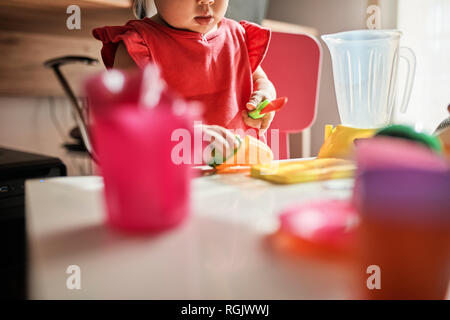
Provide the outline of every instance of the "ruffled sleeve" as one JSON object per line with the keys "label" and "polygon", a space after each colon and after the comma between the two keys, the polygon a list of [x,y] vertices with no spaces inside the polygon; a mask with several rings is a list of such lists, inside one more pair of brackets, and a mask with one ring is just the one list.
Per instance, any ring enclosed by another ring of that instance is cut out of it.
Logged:
{"label": "ruffled sleeve", "polygon": [[102,58],[104,63],[107,68],[112,68],[114,64],[115,54],[120,41],[123,41],[129,54],[138,67],[142,68],[149,62],[152,60],[150,50],[142,37],[132,25],[127,25],[123,26],[108,26],[94,29],[92,33],[95,38],[103,42],[103,46],[101,52]]}
{"label": "ruffled sleeve", "polygon": [[269,28],[264,28],[254,23],[249,22],[245,21],[240,21],[241,26],[245,29],[247,46],[252,72],[254,72],[263,60],[267,52],[269,45],[271,36],[271,32]]}

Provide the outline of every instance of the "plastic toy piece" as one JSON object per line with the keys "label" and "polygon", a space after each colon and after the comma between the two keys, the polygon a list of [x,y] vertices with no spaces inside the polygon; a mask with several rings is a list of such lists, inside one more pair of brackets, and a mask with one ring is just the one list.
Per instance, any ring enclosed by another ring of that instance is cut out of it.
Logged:
{"label": "plastic toy piece", "polygon": [[257,119],[259,119],[263,117],[264,116],[259,113],[268,105],[269,105],[270,101],[266,99],[258,105],[256,109],[248,113],[250,118]]}
{"label": "plastic toy piece", "polygon": [[334,127],[328,124],[325,128],[325,137],[324,142],[318,154],[318,158],[330,158],[351,159],[353,155],[354,150],[354,146],[355,140],[362,139],[367,139],[373,137],[376,131],[375,129],[364,129],[348,127],[340,125]]}
{"label": "plastic toy piece", "polygon": [[372,139],[368,139],[360,142],[356,149],[356,159],[359,172],[370,170],[389,169],[398,169],[432,170],[443,171],[448,170],[448,165],[445,159],[438,154],[423,145],[411,140],[394,138],[387,136],[377,136]]}
{"label": "plastic toy piece", "polygon": [[285,162],[273,164],[263,164],[252,166],[251,173],[251,177],[262,179],[273,183],[282,184],[304,183],[306,182],[349,178],[353,177],[356,167],[353,161],[348,160],[328,158],[330,159],[322,159],[304,160],[289,162]]}
{"label": "plastic toy piece", "polygon": [[[228,160],[234,156],[240,148],[243,142],[243,141],[239,135],[235,135],[236,140],[238,143],[238,147],[235,148],[233,154],[227,157],[221,154],[215,149],[212,150],[211,157],[211,161],[207,164],[212,167],[215,168],[220,165],[225,163]],[[219,161],[215,160],[219,159]]]}
{"label": "plastic toy piece", "polygon": [[287,103],[288,99],[287,97],[283,97],[274,100],[261,111],[260,114],[263,115],[270,112],[279,110]]}
{"label": "plastic toy piece", "polygon": [[443,147],[443,152],[447,157],[450,161],[450,127],[444,130],[439,133],[438,137],[440,140]]}
{"label": "plastic toy piece", "polygon": [[229,172],[233,168],[241,166],[245,166],[249,171],[251,165],[269,163],[273,161],[273,154],[270,148],[263,142],[251,136],[246,135],[242,140],[239,136],[238,138],[240,142],[239,147],[235,149],[234,154],[228,158],[221,164],[218,163],[210,164],[212,166],[220,173],[225,172]]}
{"label": "plastic toy piece", "polygon": [[355,249],[357,237],[358,217],[355,209],[349,200],[322,200],[313,202],[299,204],[288,208],[280,213],[280,225],[279,229],[272,237],[272,244],[274,248],[287,254],[292,253],[297,253],[302,255],[336,259],[343,259],[350,258]]}
{"label": "plastic toy piece", "polygon": [[386,136],[400,138],[415,141],[422,144],[435,151],[441,154],[442,150],[442,145],[440,140],[435,136],[430,135],[416,131],[411,127],[403,125],[391,125],[386,127],[379,130],[376,134],[376,136]]}
{"label": "plastic toy piece", "polygon": [[278,98],[274,100],[271,102],[267,99],[260,103],[255,110],[249,112],[249,116],[254,119],[259,119],[265,116],[263,115],[269,112],[280,110],[286,103],[288,99],[285,97],[281,97],[283,98]]}

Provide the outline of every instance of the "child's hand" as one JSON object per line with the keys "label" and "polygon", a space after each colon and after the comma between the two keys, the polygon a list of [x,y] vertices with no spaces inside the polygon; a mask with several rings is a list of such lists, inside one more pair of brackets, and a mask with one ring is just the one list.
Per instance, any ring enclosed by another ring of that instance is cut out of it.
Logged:
{"label": "child's hand", "polygon": [[[258,119],[254,119],[248,116],[248,112],[252,111],[257,108],[258,104],[267,98],[259,92],[255,91],[250,100],[246,105],[247,111],[245,109],[242,113],[244,123],[250,127],[257,129],[259,129],[261,134],[265,132],[269,128],[272,121],[275,115],[275,111],[265,114],[263,118]],[[273,100],[272,98],[268,100]]]}
{"label": "child's hand", "polygon": [[235,149],[239,147],[240,142],[236,137],[231,131],[219,126],[215,125],[200,125],[204,136],[204,140],[210,141],[210,143],[203,152],[203,159],[205,163],[210,163],[213,156],[211,153],[213,149],[221,156],[225,159],[227,159],[233,155],[235,151]]}
{"label": "child's hand", "polygon": [[253,77],[254,86],[256,90],[253,93],[249,101],[246,105],[247,110],[244,110],[242,113],[243,120],[246,125],[253,128],[260,130],[260,134],[264,133],[270,126],[275,114],[275,112],[266,113],[263,118],[257,119],[253,119],[248,116],[248,112],[253,110],[257,108],[258,104],[267,99],[271,101],[276,98],[276,93],[275,89],[273,85],[267,77],[261,67],[258,67],[256,71],[254,72]]}

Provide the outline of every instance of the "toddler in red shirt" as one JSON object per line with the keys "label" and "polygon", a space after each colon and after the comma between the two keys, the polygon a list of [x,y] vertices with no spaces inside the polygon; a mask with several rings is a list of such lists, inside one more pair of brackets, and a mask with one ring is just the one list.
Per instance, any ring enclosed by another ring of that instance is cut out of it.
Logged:
{"label": "toddler in red shirt", "polygon": [[[233,152],[235,144],[234,134],[260,136],[268,129],[274,116],[274,112],[266,114],[262,119],[253,119],[248,116],[248,111],[255,109],[258,104],[265,99],[272,100],[276,98],[276,92],[260,65],[267,51],[270,39],[270,30],[244,20],[239,23],[224,17],[228,4],[228,0],[153,0],[158,13],[150,18],[129,21],[125,26],[116,26],[93,29],[93,36],[103,42],[102,55],[105,66],[109,68],[129,69],[137,67],[142,68],[149,62],[155,63],[160,67],[162,75],[169,87],[187,100],[201,102],[205,108],[203,118],[205,124],[204,129],[229,152]],[[134,7],[143,7],[147,0],[134,0]]]}

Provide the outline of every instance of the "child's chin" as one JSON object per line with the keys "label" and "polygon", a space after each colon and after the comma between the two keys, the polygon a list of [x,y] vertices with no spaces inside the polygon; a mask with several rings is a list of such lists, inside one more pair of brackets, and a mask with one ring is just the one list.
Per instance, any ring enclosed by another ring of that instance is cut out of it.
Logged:
{"label": "child's chin", "polygon": [[209,32],[214,29],[215,25],[213,24],[209,25],[203,25],[205,26],[199,25],[195,25],[188,29],[191,31],[200,33],[205,34]]}

